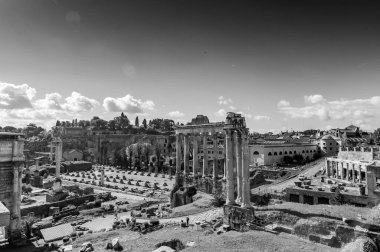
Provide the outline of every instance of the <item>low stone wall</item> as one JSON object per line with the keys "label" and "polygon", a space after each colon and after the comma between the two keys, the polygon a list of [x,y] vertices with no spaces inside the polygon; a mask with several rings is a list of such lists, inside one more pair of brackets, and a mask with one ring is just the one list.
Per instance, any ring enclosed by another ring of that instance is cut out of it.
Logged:
{"label": "low stone wall", "polygon": [[87,195],[61,201],[51,203],[47,203],[42,205],[26,207],[21,209],[21,216],[26,216],[30,213],[33,212],[35,216],[41,217],[45,217],[49,215],[49,208],[52,207],[58,207],[61,209],[66,206],[69,205],[73,205],[77,206],[81,205],[87,201],[94,201],[96,196],[97,195],[93,194],[91,195]]}

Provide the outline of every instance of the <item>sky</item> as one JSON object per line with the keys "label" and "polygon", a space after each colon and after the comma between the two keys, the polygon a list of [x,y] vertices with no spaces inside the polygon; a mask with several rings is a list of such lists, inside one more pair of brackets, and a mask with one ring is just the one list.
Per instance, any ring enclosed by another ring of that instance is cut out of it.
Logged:
{"label": "sky", "polygon": [[380,129],[380,5],[376,1],[326,0],[231,1],[215,0],[42,0],[0,0],[0,126],[10,125],[22,127],[31,122],[47,127],[54,125],[56,120],[89,119],[96,115],[108,121],[123,112],[133,121],[136,116],[140,118],[169,118],[186,124],[198,114],[207,115],[212,122],[223,121],[228,111],[243,113],[251,132],[341,128],[354,124],[366,130]]}

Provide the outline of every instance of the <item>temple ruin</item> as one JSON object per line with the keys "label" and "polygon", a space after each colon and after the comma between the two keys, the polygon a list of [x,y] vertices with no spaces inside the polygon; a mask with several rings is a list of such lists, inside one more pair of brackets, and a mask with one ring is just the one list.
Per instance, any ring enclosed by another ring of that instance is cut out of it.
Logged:
{"label": "temple ruin", "polygon": [[21,176],[25,161],[23,152],[24,148],[24,138],[23,134],[4,132],[0,132],[0,237],[11,242],[21,239],[21,222],[20,224],[21,217],[20,213],[21,195]]}

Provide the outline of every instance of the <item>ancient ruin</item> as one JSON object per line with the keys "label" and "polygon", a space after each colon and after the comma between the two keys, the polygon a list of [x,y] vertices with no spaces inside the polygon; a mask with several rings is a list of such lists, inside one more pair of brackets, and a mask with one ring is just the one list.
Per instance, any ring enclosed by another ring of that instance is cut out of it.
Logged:
{"label": "ancient ruin", "polygon": [[8,239],[11,243],[21,238],[21,217],[20,213],[21,195],[21,176],[24,165],[24,157],[23,153],[24,145],[24,139],[23,134],[0,132],[0,235],[4,234],[4,239]]}

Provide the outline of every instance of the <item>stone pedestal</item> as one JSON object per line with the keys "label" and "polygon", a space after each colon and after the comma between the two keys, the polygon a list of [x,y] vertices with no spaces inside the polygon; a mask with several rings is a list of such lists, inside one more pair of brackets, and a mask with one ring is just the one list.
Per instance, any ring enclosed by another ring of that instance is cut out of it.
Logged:
{"label": "stone pedestal", "polygon": [[233,205],[225,205],[223,208],[223,222],[225,225],[229,225],[232,230],[240,231],[245,224],[252,222],[255,220],[254,209],[252,208],[243,208],[239,206]]}

